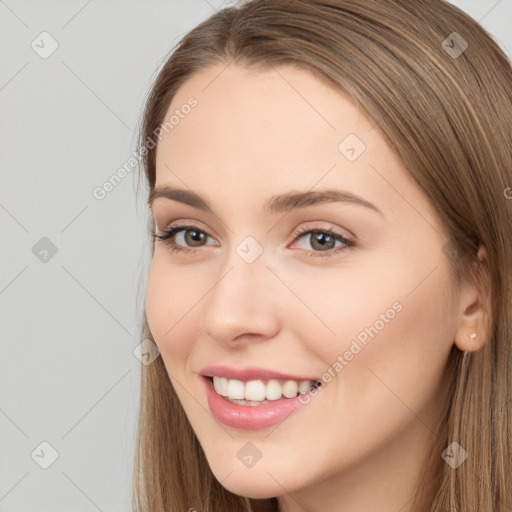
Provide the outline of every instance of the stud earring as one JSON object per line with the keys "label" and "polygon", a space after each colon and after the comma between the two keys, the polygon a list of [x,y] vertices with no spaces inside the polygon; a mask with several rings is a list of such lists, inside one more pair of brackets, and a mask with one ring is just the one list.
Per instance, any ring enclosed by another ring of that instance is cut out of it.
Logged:
{"label": "stud earring", "polygon": [[472,333],[470,336],[470,337],[473,341],[476,337],[476,333]]}

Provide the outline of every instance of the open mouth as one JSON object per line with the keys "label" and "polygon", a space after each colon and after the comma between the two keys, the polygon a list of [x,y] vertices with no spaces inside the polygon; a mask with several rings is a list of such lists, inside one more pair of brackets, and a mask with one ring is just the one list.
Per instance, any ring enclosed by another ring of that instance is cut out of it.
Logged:
{"label": "open mouth", "polygon": [[318,380],[315,381],[311,380],[304,381],[273,379],[244,381],[215,376],[208,376],[206,377],[212,384],[217,394],[223,397],[228,401],[234,404],[245,406],[257,406],[269,403],[291,399],[321,386],[323,384]]}
{"label": "open mouth", "polygon": [[[258,369],[245,371],[247,379],[241,380],[217,376],[214,369],[202,374],[209,408],[214,417],[219,421],[230,427],[248,430],[256,430],[271,427],[288,419],[293,414],[312,402],[319,403],[317,390],[323,387],[323,381],[301,379],[295,380],[285,375]],[[218,373],[225,373],[236,374],[236,370],[227,371],[221,368]]]}

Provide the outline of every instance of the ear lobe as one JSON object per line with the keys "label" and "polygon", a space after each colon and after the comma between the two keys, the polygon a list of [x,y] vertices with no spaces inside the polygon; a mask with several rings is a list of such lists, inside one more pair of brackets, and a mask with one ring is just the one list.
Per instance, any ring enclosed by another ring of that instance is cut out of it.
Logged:
{"label": "ear lobe", "polygon": [[473,262],[473,279],[468,280],[461,297],[461,312],[459,325],[455,334],[455,344],[462,352],[475,352],[481,349],[491,337],[490,326],[491,311],[490,310],[490,291],[491,287],[487,270],[487,253],[484,246],[480,246],[477,255],[478,262]]}

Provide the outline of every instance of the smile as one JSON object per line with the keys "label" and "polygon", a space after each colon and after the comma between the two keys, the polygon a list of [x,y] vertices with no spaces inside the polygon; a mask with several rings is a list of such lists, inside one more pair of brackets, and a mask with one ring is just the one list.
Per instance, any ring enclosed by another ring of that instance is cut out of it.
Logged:
{"label": "smile", "polygon": [[219,421],[228,426],[248,430],[257,430],[269,427],[281,422],[316,398],[316,391],[323,384],[318,379],[302,378],[271,371],[252,369],[243,370],[234,368],[222,367],[212,367],[201,371],[209,408],[213,416]]}
{"label": "smile", "polygon": [[213,376],[213,383],[215,391],[220,395],[225,397],[230,401],[239,405],[256,406],[283,398],[295,398],[299,394],[305,394],[313,386],[314,381],[279,380],[275,379],[270,379],[266,381],[260,380],[251,380],[247,382],[234,379],[228,379],[224,377]]}

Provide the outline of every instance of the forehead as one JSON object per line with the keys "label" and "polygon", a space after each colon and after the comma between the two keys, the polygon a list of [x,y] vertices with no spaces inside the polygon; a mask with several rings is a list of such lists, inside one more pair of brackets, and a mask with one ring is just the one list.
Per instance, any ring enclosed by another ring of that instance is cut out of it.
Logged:
{"label": "forehead", "polygon": [[[342,187],[362,196],[373,197],[375,203],[396,202],[396,194],[388,184],[392,183],[412,200],[421,201],[420,191],[374,123],[344,94],[333,86],[294,66],[287,66],[266,70],[250,69],[232,65],[220,65],[201,71],[194,75],[179,89],[167,111],[165,121],[173,115],[178,121],[168,133],[164,132],[157,148],[156,169],[156,185],[171,184],[203,192],[216,186],[216,195],[233,200],[239,195],[241,207],[245,193],[260,193],[266,198],[269,185],[275,193],[283,193],[293,188],[299,190],[326,187]],[[192,97],[197,103],[193,109],[183,108]]]}
{"label": "forehead", "polygon": [[252,158],[275,161],[285,152],[287,162],[293,154],[297,160],[314,152],[316,157],[324,153],[327,160],[331,154],[337,154],[340,137],[346,132],[359,132],[360,138],[370,130],[371,122],[363,117],[358,109],[339,91],[300,69],[290,66],[267,70],[249,69],[231,64],[226,68],[219,66],[202,71],[191,77],[179,90],[168,109],[166,119],[185,105],[190,97],[195,97],[197,104],[168,134],[164,134],[157,151],[157,162],[162,152],[179,154],[184,142],[196,141],[197,157],[207,154],[218,159],[223,157],[226,150],[241,156],[245,155],[247,166]]}

